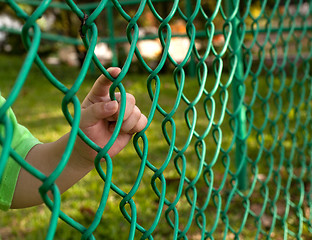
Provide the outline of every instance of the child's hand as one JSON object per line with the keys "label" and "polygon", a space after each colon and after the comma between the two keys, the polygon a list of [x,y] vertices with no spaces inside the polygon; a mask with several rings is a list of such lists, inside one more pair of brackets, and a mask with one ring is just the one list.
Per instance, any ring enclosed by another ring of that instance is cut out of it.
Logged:
{"label": "child's hand", "polygon": [[[81,106],[82,107],[80,128],[90,139],[100,147],[104,147],[109,140],[113,132],[119,113],[119,107],[120,93],[115,94],[117,101],[111,101],[109,94],[109,89],[112,83],[102,74],[96,81],[91,90],[84,100]],[[123,123],[118,137],[113,145],[108,152],[111,157],[115,156],[118,153],[125,147],[130,140],[133,134],[142,130],[143,130],[147,123],[147,119],[135,104],[135,97],[127,93],[126,106]],[[81,156],[88,160],[93,161],[97,153],[88,146],[80,139],[76,143],[75,149]],[[109,68],[108,71],[115,79],[119,74],[121,70],[118,68]]]}
{"label": "child's hand", "polygon": [[[117,101],[111,101],[109,95],[109,89],[112,83],[103,76],[100,76],[83,102],[82,106],[80,128],[90,139],[100,147],[104,147],[107,143],[112,135],[119,112],[119,105]],[[98,153],[91,148],[83,141],[78,137],[73,151],[68,162],[60,175],[55,182],[59,188],[61,194],[78,181],[95,167],[92,163]],[[28,153],[25,160],[31,165],[48,176],[54,171],[63,155],[68,142],[69,134],[66,134],[55,142],[35,145]],[[125,114],[121,130],[115,142],[108,152],[112,157],[122,150],[129,141],[133,133],[143,130],[147,123],[147,119],[135,105],[135,99],[132,95],[127,94]],[[42,182],[22,168],[20,172],[12,202],[11,208],[22,208],[36,205],[41,203],[42,199],[37,189],[42,185]],[[113,77],[117,77],[120,72],[120,68],[111,68],[107,70]],[[117,100],[120,100],[120,94],[115,93]]]}

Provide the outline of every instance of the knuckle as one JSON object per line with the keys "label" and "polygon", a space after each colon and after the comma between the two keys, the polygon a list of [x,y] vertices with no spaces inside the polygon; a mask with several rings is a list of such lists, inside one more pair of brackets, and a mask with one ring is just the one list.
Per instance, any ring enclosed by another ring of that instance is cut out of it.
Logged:
{"label": "knuckle", "polygon": [[141,113],[140,109],[136,106],[135,105],[134,110],[133,112],[138,119],[140,118],[142,114]]}
{"label": "knuckle", "polygon": [[136,101],[134,96],[132,94],[128,93],[126,94],[127,100],[127,102],[134,105]]}
{"label": "knuckle", "polygon": [[141,115],[141,116],[142,121],[141,119],[142,123],[141,125],[142,127],[141,131],[142,130],[146,127],[148,121],[145,115]]}

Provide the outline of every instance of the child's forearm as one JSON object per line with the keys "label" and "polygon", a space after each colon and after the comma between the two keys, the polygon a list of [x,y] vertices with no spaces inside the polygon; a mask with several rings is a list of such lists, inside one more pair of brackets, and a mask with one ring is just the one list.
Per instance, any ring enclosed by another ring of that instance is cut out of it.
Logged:
{"label": "child's forearm", "polygon": [[[31,149],[26,158],[26,161],[43,173],[48,176],[52,173],[57,166],[65,149],[68,138],[68,134],[67,134],[55,142],[37,145]],[[33,176],[24,169],[22,168],[19,175],[13,199],[11,208],[21,208],[33,206],[42,203],[42,200],[38,190],[42,183],[42,182]],[[89,172],[93,169],[94,166],[92,162],[87,160],[82,157],[74,150],[65,168],[57,180],[56,183],[61,193],[65,191],[78,181]]]}

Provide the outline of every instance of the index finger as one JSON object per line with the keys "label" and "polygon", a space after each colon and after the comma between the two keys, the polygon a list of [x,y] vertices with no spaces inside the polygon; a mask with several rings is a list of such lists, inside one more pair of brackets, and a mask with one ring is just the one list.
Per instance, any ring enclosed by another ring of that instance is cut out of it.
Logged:
{"label": "index finger", "polygon": [[[95,82],[93,86],[87,96],[85,100],[88,100],[89,103],[93,103],[103,101],[108,98],[109,94],[109,89],[112,84],[113,83],[102,74]],[[120,74],[121,70],[120,68],[116,67],[112,67],[108,69],[107,70],[112,77],[115,78]],[[83,105],[87,104],[90,105],[84,101],[83,104]]]}

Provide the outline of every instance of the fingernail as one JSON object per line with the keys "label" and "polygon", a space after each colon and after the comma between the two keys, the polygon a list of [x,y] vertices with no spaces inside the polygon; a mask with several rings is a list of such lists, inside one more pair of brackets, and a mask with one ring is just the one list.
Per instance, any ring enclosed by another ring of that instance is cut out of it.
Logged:
{"label": "fingernail", "polygon": [[108,69],[108,71],[111,75],[114,79],[115,78],[118,77],[119,73],[120,75],[121,69],[117,67],[112,67]]}
{"label": "fingernail", "polygon": [[105,105],[105,110],[107,111],[111,111],[116,109],[118,104],[117,101],[109,101],[111,102],[107,102]]}

